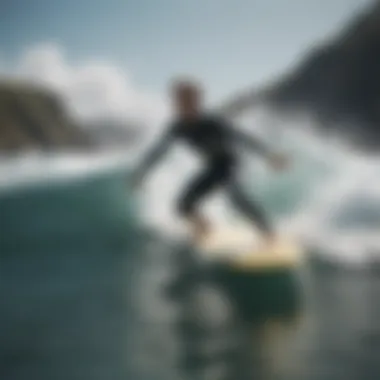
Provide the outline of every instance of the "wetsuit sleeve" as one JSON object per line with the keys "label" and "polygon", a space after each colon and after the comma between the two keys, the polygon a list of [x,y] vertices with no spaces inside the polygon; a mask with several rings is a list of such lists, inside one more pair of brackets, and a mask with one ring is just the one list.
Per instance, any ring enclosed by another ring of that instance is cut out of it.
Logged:
{"label": "wetsuit sleeve", "polygon": [[135,174],[137,178],[142,179],[148,172],[148,171],[152,169],[154,165],[158,163],[162,158],[167,151],[171,144],[174,139],[175,133],[173,127],[169,127],[143,158],[136,171]]}
{"label": "wetsuit sleeve", "polygon": [[251,136],[251,135],[241,131],[233,130],[232,132],[234,135],[235,140],[239,143],[246,146],[249,149],[263,156],[266,156],[270,154],[270,150],[266,144],[265,144],[260,140],[255,137]]}
{"label": "wetsuit sleeve", "polygon": [[245,132],[238,130],[231,125],[227,122],[223,121],[222,123],[222,127],[225,133],[227,133],[230,137],[232,139],[239,144],[244,146],[249,149],[263,156],[267,156],[271,153],[269,147],[263,142],[259,139]]}

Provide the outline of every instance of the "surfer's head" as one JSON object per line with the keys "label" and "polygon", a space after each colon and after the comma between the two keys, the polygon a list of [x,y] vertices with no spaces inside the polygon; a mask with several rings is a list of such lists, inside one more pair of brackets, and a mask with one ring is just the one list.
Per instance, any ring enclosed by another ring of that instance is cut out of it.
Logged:
{"label": "surfer's head", "polygon": [[171,87],[171,94],[176,112],[180,117],[185,118],[191,118],[195,117],[199,114],[202,107],[203,95],[203,91],[201,85],[194,80],[186,78],[177,78],[172,82]]}

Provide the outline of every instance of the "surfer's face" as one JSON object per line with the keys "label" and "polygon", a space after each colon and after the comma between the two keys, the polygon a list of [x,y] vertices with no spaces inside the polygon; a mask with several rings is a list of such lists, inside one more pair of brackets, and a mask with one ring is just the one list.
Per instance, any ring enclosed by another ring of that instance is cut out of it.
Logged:
{"label": "surfer's face", "polygon": [[181,84],[181,83],[176,85],[173,89],[173,95],[174,105],[177,113],[180,117],[187,118],[191,118],[195,117],[199,114],[201,106],[202,98],[201,90],[194,85],[185,83]]}

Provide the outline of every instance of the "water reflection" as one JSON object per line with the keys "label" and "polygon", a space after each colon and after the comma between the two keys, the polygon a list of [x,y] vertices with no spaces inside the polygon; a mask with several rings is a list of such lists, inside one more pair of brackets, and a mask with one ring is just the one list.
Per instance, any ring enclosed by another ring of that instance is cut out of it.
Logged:
{"label": "water reflection", "polygon": [[[325,271],[311,261],[304,270],[302,282],[299,277],[292,278],[274,273],[270,276],[276,276],[277,287],[269,288],[262,282],[270,278],[254,278],[249,286],[247,278],[237,276],[224,266],[202,267],[189,249],[185,247],[170,254],[173,259],[166,262],[166,276],[162,273],[160,285],[155,284],[156,290],[161,289],[150,301],[149,287],[145,287],[144,299],[148,304],[155,298],[150,321],[152,330],[162,330],[164,323],[168,326],[167,331],[156,338],[162,342],[172,343],[172,354],[167,357],[166,368],[172,368],[172,379],[178,378],[185,373],[189,379],[285,379],[321,379],[353,380],[365,378],[373,379],[379,368],[374,359],[380,352],[380,341],[376,342],[375,336],[376,324],[369,309],[369,299],[377,293],[380,283],[378,278],[366,272],[354,273],[336,269]],[[379,310],[380,302],[376,299],[377,307],[372,301],[372,308]],[[157,322],[160,314],[165,321]]]}
{"label": "water reflection", "polygon": [[368,270],[351,271],[328,265],[322,259],[310,260],[302,272],[302,277],[293,277],[286,273],[273,272],[264,276],[244,276],[223,264],[205,266],[186,244],[171,243],[152,232],[139,229],[133,222],[133,207],[126,201],[123,177],[107,175],[95,179],[63,183],[59,186],[40,187],[18,193],[10,192],[0,197],[0,378],[7,380],[53,379],[110,380],[140,379],[145,380],[209,379],[316,380],[375,380],[380,378],[380,297],[380,279],[376,264]]}

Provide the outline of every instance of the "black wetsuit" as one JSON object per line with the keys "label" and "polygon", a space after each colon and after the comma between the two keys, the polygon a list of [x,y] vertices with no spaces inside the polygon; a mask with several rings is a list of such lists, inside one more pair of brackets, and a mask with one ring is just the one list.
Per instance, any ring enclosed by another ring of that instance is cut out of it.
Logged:
{"label": "black wetsuit", "polygon": [[204,115],[192,121],[178,120],[173,122],[158,143],[148,155],[139,169],[139,176],[144,175],[163,155],[174,141],[182,141],[188,145],[203,159],[205,167],[187,186],[178,203],[177,208],[180,214],[186,216],[192,213],[203,199],[213,191],[221,187],[225,188],[232,202],[238,209],[264,232],[271,232],[270,225],[260,208],[252,202],[248,200],[238,185],[235,177],[236,167],[238,163],[238,155],[236,151],[236,143],[243,145],[260,154],[266,154],[266,147],[251,136],[236,130],[220,117],[212,115]]}

